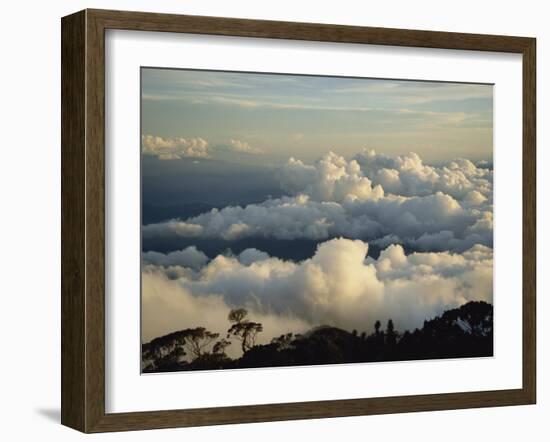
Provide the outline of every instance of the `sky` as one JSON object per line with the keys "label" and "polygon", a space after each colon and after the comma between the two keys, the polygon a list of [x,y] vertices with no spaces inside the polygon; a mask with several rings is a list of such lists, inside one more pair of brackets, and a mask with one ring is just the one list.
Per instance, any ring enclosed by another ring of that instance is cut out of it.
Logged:
{"label": "sky", "polygon": [[[347,157],[366,147],[394,155],[415,151],[427,162],[436,163],[458,157],[466,157],[473,160],[492,160],[493,85],[388,80],[340,77],[307,76],[170,69],[142,68],[142,136],[158,137],[162,140],[184,139],[189,143],[204,144],[209,157],[231,158],[230,153],[248,153],[243,161],[276,164],[291,156],[308,162],[331,150]],[[190,149],[190,156],[199,155],[197,150]]]}
{"label": "sky", "polygon": [[142,336],[143,342],[182,328],[204,326],[223,335],[229,309],[247,307],[251,318],[265,325],[259,341],[263,343],[286,332],[301,333],[323,323],[351,330],[371,330],[375,321],[393,319],[398,330],[418,328],[427,319],[472,300],[493,301],[493,240],[492,85],[483,85],[155,69],[142,70]]}

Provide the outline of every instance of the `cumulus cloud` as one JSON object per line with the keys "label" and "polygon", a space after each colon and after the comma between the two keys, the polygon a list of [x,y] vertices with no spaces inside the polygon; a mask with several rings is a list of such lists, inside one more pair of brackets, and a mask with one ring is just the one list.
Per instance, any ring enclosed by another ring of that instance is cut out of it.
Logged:
{"label": "cumulus cloud", "polygon": [[[259,204],[251,204],[244,207],[233,206],[217,209],[183,221],[175,220],[143,226],[142,233],[144,238],[197,237],[231,240],[253,237],[263,237],[288,240],[302,238],[319,241],[339,236],[372,241],[381,245],[389,244],[388,240],[412,246],[431,243],[435,250],[448,249],[462,251],[476,243],[492,246],[492,217],[491,212],[465,208],[449,195],[438,192],[432,195],[421,197],[407,197],[391,195],[375,200],[350,199],[342,203],[313,201],[306,195],[269,200]],[[454,241],[449,245],[446,236],[440,232],[448,232]]]}
{"label": "cumulus cloud", "polygon": [[188,267],[193,269],[197,269],[203,266],[208,261],[208,257],[194,246],[190,246],[185,249],[178,251],[173,251],[165,254],[154,251],[142,252],[142,261],[146,264],[151,264],[159,266],[166,266],[164,267],[175,266]]}
{"label": "cumulus cloud", "polygon": [[487,201],[487,197],[486,197],[480,192],[476,190],[471,190],[464,196],[463,200],[464,204],[470,206],[475,207],[480,206]]}
{"label": "cumulus cloud", "polygon": [[250,265],[253,263],[269,259],[271,257],[267,253],[259,250],[255,248],[250,248],[243,250],[238,256],[238,261],[245,265]]}
{"label": "cumulus cloud", "polygon": [[375,200],[384,196],[384,191],[381,185],[373,186],[371,180],[363,175],[358,162],[354,160],[348,161],[343,157],[330,152],[313,165],[306,165],[302,161],[290,158],[280,171],[279,176],[282,188],[293,195],[304,194],[316,201],[329,201],[342,202],[347,199]]}
{"label": "cumulus cloud", "polygon": [[[265,256],[247,261],[239,257],[219,255],[197,271],[185,273],[171,280],[162,267],[149,266],[143,270],[144,316],[144,338],[148,339],[174,329],[202,325],[215,331],[226,322],[227,309],[235,307],[247,307],[255,320],[270,324],[262,339],[266,340],[284,332],[305,330],[312,325],[327,324],[344,328],[370,331],[376,320],[386,321],[391,317],[400,330],[420,327],[425,319],[473,300],[492,302],[492,276],[493,256],[492,249],[478,244],[461,254],[447,252],[406,254],[402,246],[392,245],[382,251],[378,259],[367,258],[368,244],[362,241],[337,238],[320,244],[314,256],[299,263]],[[257,258],[259,251],[249,253]]]}
{"label": "cumulus cloud", "polygon": [[[349,160],[331,152],[311,165],[292,158],[279,170],[278,177],[285,196],[243,206],[228,206],[185,219],[178,219],[142,226],[143,239],[197,238],[230,241],[259,237],[284,240],[307,239],[320,242],[313,257],[300,262],[286,261],[251,247],[235,256],[228,252],[211,260],[194,246],[164,254],[152,251],[143,253],[143,342],[175,330],[199,326],[223,334],[227,328],[227,314],[231,308],[246,307],[252,319],[265,325],[258,342],[264,343],[285,332],[301,333],[320,323],[370,332],[375,321],[392,319],[400,330],[420,327],[425,319],[473,300],[492,302],[493,260],[493,175],[490,166],[459,159],[436,166],[426,165],[415,153],[394,157],[364,151]],[[383,249],[377,259],[368,256],[368,243]],[[240,356],[238,346],[233,344],[229,351],[232,357]]]}
{"label": "cumulus cloud", "polygon": [[205,158],[209,156],[208,149],[208,142],[201,138],[164,137],[149,135],[142,135],[142,153],[145,155],[155,156],[162,160],[177,160],[185,157],[196,158]]}
{"label": "cumulus cloud", "polygon": [[[485,167],[478,167],[468,159],[455,159],[437,167],[424,164],[421,158],[414,152],[399,156],[393,157],[377,153],[373,150],[365,150],[354,157],[361,167],[362,172],[374,183],[382,186],[386,192],[406,196],[424,196],[438,191],[443,192],[460,200],[466,197],[482,202],[492,199],[492,192],[493,174],[492,169]],[[479,195],[485,199],[480,201]]]}
{"label": "cumulus cloud", "polygon": [[230,146],[232,151],[251,154],[260,154],[263,152],[261,149],[251,146],[248,142],[236,139],[231,139],[230,142]]}
{"label": "cumulus cloud", "polygon": [[331,152],[311,166],[292,158],[279,171],[280,186],[290,195],[245,206],[228,206],[222,209],[216,209],[185,220],[175,220],[143,226],[144,238],[165,237],[198,237],[231,240],[257,236],[279,239],[292,239],[303,238],[319,241],[339,236],[370,241],[380,246],[398,243],[424,250],[444,250],[463,251],[478,243],[492,247],[492,170],[479,168],[468,160],[454,160],[441,167],[426,166],[416,154],[395,157],[383,156],[368,150],[350,161]]}

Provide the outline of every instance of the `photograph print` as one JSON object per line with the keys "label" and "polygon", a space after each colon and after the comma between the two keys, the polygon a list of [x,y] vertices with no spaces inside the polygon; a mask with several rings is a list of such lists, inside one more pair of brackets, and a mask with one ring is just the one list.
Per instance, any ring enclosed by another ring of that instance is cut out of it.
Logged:
{"label": "photograph print", "polygon": [[493,85],[485,84],[154,68],[141,68],[141,373],[362,363],[493,356]]}

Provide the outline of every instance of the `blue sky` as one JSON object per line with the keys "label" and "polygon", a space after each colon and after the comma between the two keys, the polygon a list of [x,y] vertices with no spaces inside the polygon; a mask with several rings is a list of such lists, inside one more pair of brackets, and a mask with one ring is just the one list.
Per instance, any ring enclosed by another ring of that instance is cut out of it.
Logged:
{"label": "blue sky", "polygon": [[[476,160],[492,158],[493,86],[487,85],[349,78],[143,68],[142,73],[142,136],[150,136],[151,152],[157,153],[159,148],[164,149],[164,160],[188,156],[234,159],[265,164],[281,162],[292,156],[309,162],[331,150],[345,156],[350,156],[367,147],[393,156],[414,151],[430,163],[460,157]],[[165,155],[174,146],[185,146],[180,155]]]}

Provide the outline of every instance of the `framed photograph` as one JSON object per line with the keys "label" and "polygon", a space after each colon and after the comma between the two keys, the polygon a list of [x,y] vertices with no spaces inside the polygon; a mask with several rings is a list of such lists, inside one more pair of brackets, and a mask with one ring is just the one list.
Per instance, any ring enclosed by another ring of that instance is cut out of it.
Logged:
{"label": "framed photograph", "polygon": [[62,423],[84,432],[97,432],[530,404],[536,401],[535,298],[536,265],[535,46],[534,38],[97,10],[87,10],[62,18]]}

